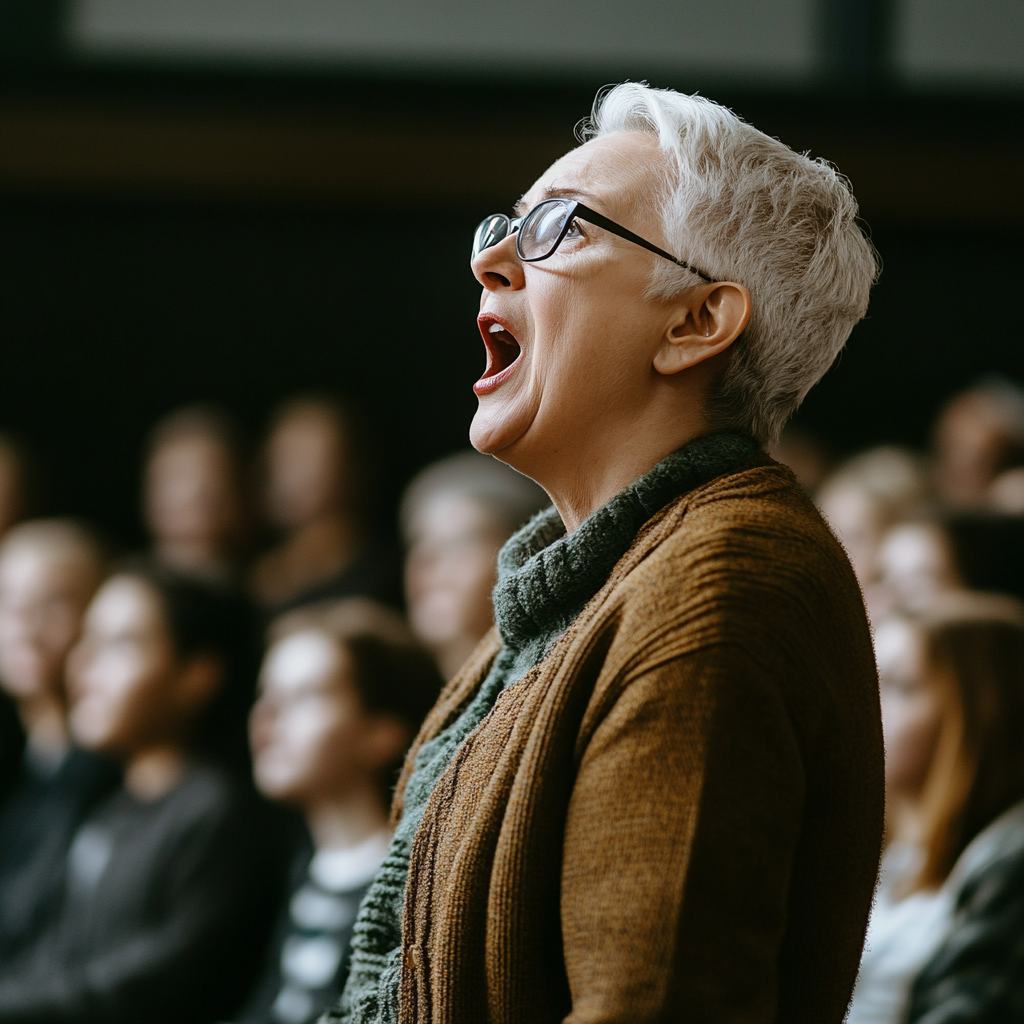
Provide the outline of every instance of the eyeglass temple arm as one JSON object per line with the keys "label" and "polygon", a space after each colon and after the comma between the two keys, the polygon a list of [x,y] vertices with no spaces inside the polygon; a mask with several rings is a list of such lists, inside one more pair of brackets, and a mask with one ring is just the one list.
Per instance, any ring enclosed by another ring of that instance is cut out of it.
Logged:
{"label": "eyeglass temple arm", "polygon": [[685,261],[678,258],[602,215],[577,202],[573,211],[573,215],[590,222],[669,260],[684,269],[690,270],[702,279],[709,283],[713,283],[713,279]]}

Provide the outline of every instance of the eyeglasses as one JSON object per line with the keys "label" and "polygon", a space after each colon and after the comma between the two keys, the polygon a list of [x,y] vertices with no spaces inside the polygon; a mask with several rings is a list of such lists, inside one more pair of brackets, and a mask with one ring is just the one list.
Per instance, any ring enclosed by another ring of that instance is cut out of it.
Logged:
{"label": "eyeglasses", "polygon": [[557,198],[541,201],[523,217],[512,219],[503,214],[492,214],[481,222],[474,235],[472,257],[473,261],[486,249],[499,243],[511,233],[516,233],[516,253],[523,262],[537,262],[549,258],[574,228],[576,219],[580,219],[609,231],[671,261],[678,266],[690,270],[709,283],[714,281],[710,276],[577,201]]}

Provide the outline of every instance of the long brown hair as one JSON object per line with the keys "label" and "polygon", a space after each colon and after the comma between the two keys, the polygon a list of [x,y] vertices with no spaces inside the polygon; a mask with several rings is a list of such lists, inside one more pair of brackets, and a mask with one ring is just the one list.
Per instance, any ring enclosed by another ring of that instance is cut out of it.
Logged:
{"label": "long brown hair", "polygon": [[927,668],[943,704],[942,726],[922,797],[924,862],[911,890],[940,886],[969,842],[1005,810],[1024,798],[1024,604],[1002,595],[963,592],[941,596],[924,610],[904,616],[922,638]]}

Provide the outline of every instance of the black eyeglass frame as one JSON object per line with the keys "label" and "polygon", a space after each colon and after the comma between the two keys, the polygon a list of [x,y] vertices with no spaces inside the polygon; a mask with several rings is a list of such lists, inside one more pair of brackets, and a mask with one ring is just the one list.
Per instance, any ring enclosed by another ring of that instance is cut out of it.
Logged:
{"label": "black eyeglass frame", "polygon": [[[683,269],[689,270],[708,283],[714,283],[714,279],[682,259],[678,258],[624,227],[575,200],[554,198],[541,201],[522,217],[510,218],[504,214],[493,214],[483,219],[477,229],[477,235],[485,223],[499,217],[507,223],[505,234],[474,253],[474,259],[487,248],[499,243],[511,233],[517,234],[516,243],[517,256],[524,262],[538,262],[551,258],[577,218],[593,224],[636,244],[672,262]],[[523,254],[520,243],[522,225],[544,207],[554,203],[561,203],[567,206],[568,214],[565,221],[549,251],[539,256],[528,257]]]}

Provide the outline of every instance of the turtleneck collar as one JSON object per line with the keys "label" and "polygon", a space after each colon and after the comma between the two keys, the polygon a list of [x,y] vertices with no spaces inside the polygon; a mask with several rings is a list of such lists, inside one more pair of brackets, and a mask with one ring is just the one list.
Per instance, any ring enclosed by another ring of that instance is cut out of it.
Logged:
{"label": "turtleneck collar", "polygon": [[644,523],[673,499],[749,461],[759,452],[759,445],[750,437],[734,434],[716,434],[697,439],[673,453],[585,519],[574,533],[568,534],[554,506],[539,513],[507,542],[499,554],[497,583],[492,594],[498,631],[507,646],[518,650],[537,637],[563,631],[605,583],[616,563],[629,549]]}

